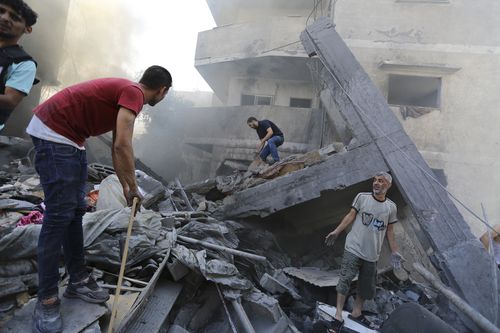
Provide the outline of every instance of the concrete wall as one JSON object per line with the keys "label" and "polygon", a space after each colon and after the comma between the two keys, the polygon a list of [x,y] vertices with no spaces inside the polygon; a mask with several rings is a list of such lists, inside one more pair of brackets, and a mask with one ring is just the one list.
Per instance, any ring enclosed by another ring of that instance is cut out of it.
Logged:
{"label": "concrete wall", "polygon": [[[306,18],[302,17],[277,17],[270,20],[264,20],[263,16],[259,16],[251,22],[237,23],[218,27],[205,31],[199,33],[196,54],[196,61],[200,60],[213,59],[213,62],[218,61],[228,61],[243,58],[260,56],[262,52],[268,51],[272,49],[288,43],[296,42],[301,31],[305,28]],[[298,52],[302,50],[300,43],[278,49],[277,51],[289,50],[291,52]]]}
{"label": "concrete wall", "polygon": [[182,129],[182,138],[178,138],[183,142],[180,153],[186,167],[181,173],[181,178],[186,182],[192,182],[202,180],[215,175],[217,169],[226,159],[242,161],[248,163],[253,159],[258,140],[256,132],[247,126],[246,121],[248,117],[253,116],[259,119],[269,119],[276,123],[282,130],[285,136],[285,145],[281,148],[289,153],[282,152],[282,156],[288,156],[291,152],[306,151],[319,147],[320,138],[320,131],[315,130],[321,127],[321,112],[316,109],[258,106],[250,106],[240,107],[226,107],[196,108],[174,112],[170,126]]}
{"label": "concrete wall", "polygon": [[[246,0],[206,0],[209,6],[216,22],[220,26],[229,24],[253,21],[257,19],[268,20],[276,17],[291,16],[306,16],[310,14],[315,6],[313,1],[305,0],[254,0],[250,1]],[[316,6],[315,14],[326,14],[328,10],[330,2],[329,0],[322,0]]]}
{"label": "concrete wall", "polygon": [[290,106],[290,98],[296,98],[313,99],[312,107],[318,107],[318,99],[310,82],[292,81],[265,79],[245,78],[235,77],[231,79],[229,87],[229,94],[227,104],[229,106],[241,105],[241,95],[244,94],[256,95],[273,96],[275,106]]}
{"label": "concrete wall", "polygon": [[[437,77],[441,78],[441,106],[418,118],[402,118],[399,107],[394,106],[393,110],[432,168],[444,170],[449,189],[477,212],[481,211],[480,203],[484,204],[492,224],[500,223],[500,207],[497,203],[500,197],[494,190],[500,186],[500,176],[497,172],[500,162],[500,142],[497,128],[500,120],[498,91],[500,87],[500,22],[497,18],[500,11],[500,2],[495,0],[468,1],[464,0],[375,0],[338,0],[334,9],[334,19],[337,29],[382,93],[387,97],[389,75],[396,74]],[[268,52],[269,48],[283,45],[296,40],[312,10],[312,2],[292,1],[288,3],[238,2],[207,0],[219,26],[228,25],[200,34],[197,63],[210,65],[215,68],[222,63],[235,63],[243,73],[233,70],[227,72],[227,90],[224,94],[227,105],[238,105],[242,93],[276,95],[276,105],[288,105],[290,96],[301,92],[305,98],[316,95],[317,90],[306,80],[299,82],[284,77],[287,71],[271,73],[266,66],[273,58],[299,58],[304,56],[301,45],[292,45]],[[240,59],[254,59],[265,70],[253,75],[245,75],[248,65]],[[486,228],[468,214],[464,213],[475,234],[480,235]],[[310,20],[322,12],[327,15],[328,5],[313,12]],[[379,66],[384,62],[401,66]]]}
{"label": "concrete wall", "polygon": [[[500,82],[500,22],[496,17],[500,10],[500,2],[489,0],[471,2],[463,0],[452,1],[448,4],[432,3],[407,3],[384,0],[367,2],[359,0],[347,1],[341,0],[337,3],[335,18],[337,29],[347,42],[360,62],[384,95],[388,95],[388,77],[393,71],[379,67],[383,61],[401,64],[406,75],[436,76],[442,78],[441,97],[441,107],[421,117],[403,119],[397,106],[393,109],[425,158],[432,168],[444,169],[448,184],[448,189],[475,211],[481,214],[481,202],[485,207],[492,225],[500,222],[499,196],[494,189],[500,187],[500,177],[497,171],[500,166],[500,137],[497,132],[500,116],[498,111]],[[483,224],[461,209],[472,228],[473,233],[478,236],[486,230]],[[442,73],[441,68],[454,68],[454,73]],[[422,69],[422,65],[431,67],[431,69]]]}

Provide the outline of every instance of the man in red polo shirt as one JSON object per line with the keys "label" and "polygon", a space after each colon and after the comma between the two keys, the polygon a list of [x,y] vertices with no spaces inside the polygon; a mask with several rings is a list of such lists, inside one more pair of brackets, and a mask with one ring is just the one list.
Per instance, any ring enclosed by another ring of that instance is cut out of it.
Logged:
{"label": "man in red polo shirt", "polygon": [[167,70],[159,66],[152,66],[146,70],[138,83],[118,78],[104,78],[81,83],[64,89],[34,109],[34,115],[27,129],[27,133],[31,135],[36,149],[35,167],[40,176],[40,180],[44,191],[46,208],[38,245],[38,270],[39,280],[38,301],[34,313],[33,332],[62,332],[62,322],[59,309],[60,303],[58,296],[59,262],[62,246],[66,268],[71,278],[64,297],[79,298],[92,303],[102,303],[107,301],[109,297],[108,292],[100,288],[85,269],[83,245],[82,218],[86,210],[85,195],[85,186],[87,178],[87,164],[84,143],[86,138],[113,131],[113,141],[112,154],[114,168],[122,186],[124,194],[130,205],[134,197],[141,199],[136,181],[132,138],[135,120],[145,103],[154,106],[165,97],[172,83],[171,75]]}

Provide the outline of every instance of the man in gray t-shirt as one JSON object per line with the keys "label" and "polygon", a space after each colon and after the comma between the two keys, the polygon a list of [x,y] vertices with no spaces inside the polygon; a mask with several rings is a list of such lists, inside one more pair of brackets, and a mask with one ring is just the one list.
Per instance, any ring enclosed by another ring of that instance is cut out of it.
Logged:
{"label": "man in gray t-shirt", "polygon": [[386,194],[392,183],[392,178],[387,172],[380,172],[373,178],[372,193],[367,192],[359,193],[353,201],[351,210],[343,219],[336,229],[326,236],[326,244],[331,246],[344,229],[353,223],[352,228],[346,238],[344,255],[342,261],[341,274],[337,288],[337,309],[331,332],[339,333],[343,325],[342,311],[352,281],[358,273],[358,290],[352,314],[348,317],[370,328],[371,324],[362,314],[363,300],[372,299],[375,293],[376,264],[379,258],[384,238],[386,234],[392,254],[393,265],[395,269],[401,269],[401,257],[397,251],[397,247],[394,236],[393,226],[397,221],[397,209],[395,203],[386,198]]}

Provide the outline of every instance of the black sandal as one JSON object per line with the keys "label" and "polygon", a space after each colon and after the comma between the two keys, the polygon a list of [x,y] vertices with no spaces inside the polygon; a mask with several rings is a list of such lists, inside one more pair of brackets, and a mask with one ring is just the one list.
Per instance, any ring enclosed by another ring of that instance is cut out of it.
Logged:
{"label": "black sandal", "polygon": [[360,316],[356,317],[354,317],[350,314],[349,313],[348,318],[368,328],[373,329],[373,325],[362,313]]}
{"label": "black sandal", "polygon": [[331,326],[332,327],[327,330],[328,333],[340,333],[344,324],[344,321],[340,321],[335,318],[333,318],[333,320],[330,324]]}

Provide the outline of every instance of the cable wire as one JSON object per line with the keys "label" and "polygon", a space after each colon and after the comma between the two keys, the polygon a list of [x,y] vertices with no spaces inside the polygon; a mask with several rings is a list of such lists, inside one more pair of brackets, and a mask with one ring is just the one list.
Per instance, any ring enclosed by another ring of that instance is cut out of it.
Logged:
{"label": "cable wire", "polygon": [[[344,87],[326,64],[322,54],[316,47],[315,43],[312,43],[318,56],[324,67],[330,74],[334,80],[353,105],[358,114],[363,116],[382,133],[383,138],[386,138],[400,153],[410,162],[411,162],[430,179],[432,180],[447,193],[458,203],[474,217],[481,222],[488,228],[492,230],[495,234],[499,235],[494,229],[488,222],[484,220],[470,208],[457,197],[452,193],[437,180],[434,176],[430,174],[423,168],[413,159],[408,155],[386,134],[384,132],[376,122],[366,113],[363,110],[352,98],[349,94]],[[306,28],[306,32],[311,40],[314,40],[310,34]]]}
{"label": "cable wire", "polygon": [[281,45],[277,47],[263,51],[263,52],[260,53],[263,54],[276,50],[280,49],[284,47],[299,43],[302,41],[298,40],[287,44]]}

